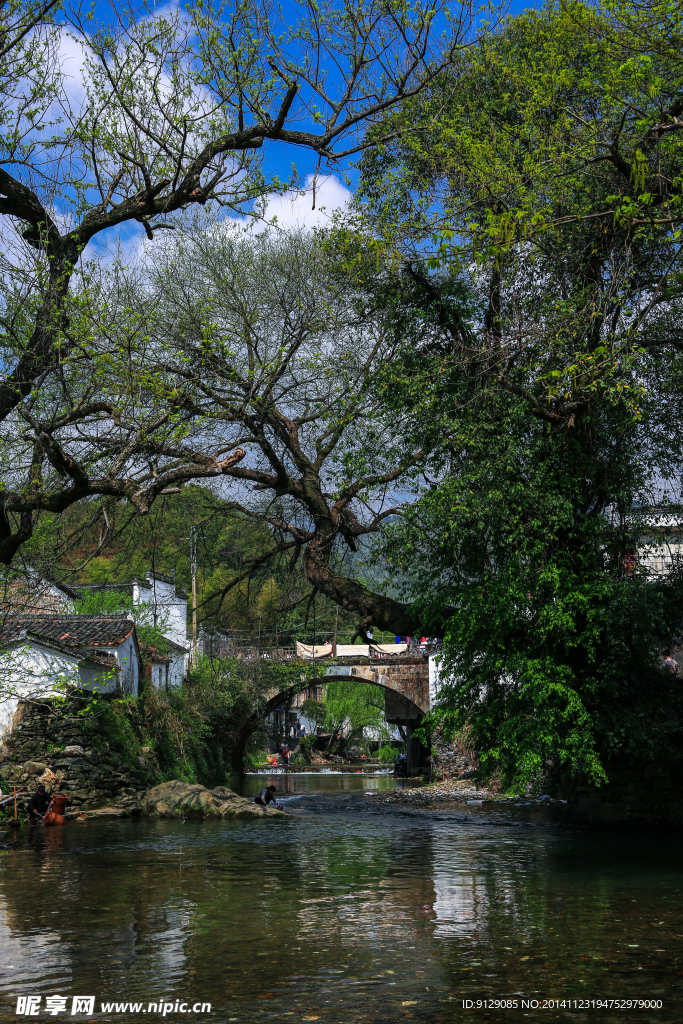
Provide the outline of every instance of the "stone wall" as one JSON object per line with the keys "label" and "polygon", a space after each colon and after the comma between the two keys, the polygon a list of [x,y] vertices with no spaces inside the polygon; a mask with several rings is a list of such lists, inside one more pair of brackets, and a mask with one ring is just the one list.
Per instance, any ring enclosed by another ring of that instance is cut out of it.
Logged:
{"label": "stone wall", "polygon": [[683,826],[683,760],[677,763],[654,762],[646,764],[611,765],[605,768],[610,782],[600,787],[580,785],[574,791],[569,801],[574,817],[590,823]]}
{"label": "stone wall", "polygon": [[478,767],[478,763],[475,752],[468,746],[466,738],[461,735],[457,735],[450,741],[446,741],[438,728],[432,736],[431,753],[432,779],[447,781],[472,777]]}
{"label": "stone wall", "polygon": [[12,735],[0,764],[0,785],[5,795],[11,792],[15,783],[18,791],[34,791],[40,781],[44,783],[48,791],[62,791],[69,794],[71,809],[96,807],[127,797],[144,789],[154,780],[156,766],[152,752],[145,748],[137,766],[131,765],[131,756],[113,752],[101,730],[99,719],[95,717],[82,718],[67,704],[56,708],[46,701],[39,703],[21,703],[14,720]]}

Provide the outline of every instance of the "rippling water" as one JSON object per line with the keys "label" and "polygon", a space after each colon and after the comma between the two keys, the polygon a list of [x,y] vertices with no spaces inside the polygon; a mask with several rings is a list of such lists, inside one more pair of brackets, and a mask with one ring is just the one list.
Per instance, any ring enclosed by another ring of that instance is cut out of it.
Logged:
{"label": "rippling water", "polygon": [[[288,820],[248,822],[157,822],[120,820],[76,822],[59,831],[24,827],[19,845],[0,854],[0,1020],[15,1020],[17,996],[41,995],[40,1019],[141,1020],[138,1014],[101,1012],[101,1001],[211,1002],[213,1011],[188,1019],[248,1023],[306,1020],[325,1024],[526,1020],[683,1021],[683,916],[680,835],[603,832],[527,820],[522,812],[498,816],[484,808],[428,812],[387,805],[359,787],[381,788],[366,777],[354,780],[355,791],[290,796]],[[522,1000],[661,999],[662,1009],[599,1009],[521,1007]],[[517,1009],[463,1009],[463,1000],[517,1000]],[[95,1014],[70,1016],[73,995],[96,995]],[[66,1013],[45,1017],[45,997],[69,996]],[[311,791],[320,783],[296,783]]]}

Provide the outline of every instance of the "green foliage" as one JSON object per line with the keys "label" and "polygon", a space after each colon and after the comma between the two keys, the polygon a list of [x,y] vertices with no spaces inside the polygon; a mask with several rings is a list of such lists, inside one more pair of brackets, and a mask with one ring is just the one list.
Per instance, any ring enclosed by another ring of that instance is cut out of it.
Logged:
{"label": "green foliage", "polygon": [[328,730],[338,729],[348,718],[353,733],[357,732],[368,726],[378,726],[384,722],[384,692],[382,688],[369,683],[339,680],[327,683],[325,691],[325,725]]}
{"label": "green foliage", "polygon": [[396,747],[390,744],[385,744],[377,750],[376,756],[379,762],[386,765],[394,763],[398,752]]}
{"label": "green foliage", "polygon": [[[643,439],[624,411],[592,416],[590,448],[581,432],[571,432],[560,442],[543,422],[528,424],[519,403],[501,401],[474,424],[468,438],[469,461],[458,474],[450,473],[388,532],[385,554],[395,564],[404,586],[421,599],[425,617],[444,628],[445,666],[451,676],[433,718],[454,731],[469,725],[484,777],[500,771],[506,786],[518,791],[550,774],[570,778],[580,772],[596,783],[605,778],[604,763],[620,757],[674,756],[683,726],[683,706],[679,687],[656,669],[657,659],[678,632],[683,611],[683,587],[678,573],[654,581],[625,564],[644,525],[634,505],[639,483],[637,450]],[[609,497],[622,502],[622,515],[610,515]],[[609,445],[617,430],[621,443]]]}
{"label": "green foliage", "polygon": [[[188,539],[193,525],[197,532],[198,574],[198,620],[208,627],[229,632],[236,643],[264,648],[293,646],[297,640],[309,643],[332,637],[336,621],[340,640],[351,639],[353,619],[320,594],[307,606],[312,591],[301,562],[291,571],[288,557],[277,559],[262,569],[257,568],[240,584],[220,595],[250,559],[257,559],[271,544],[270,534],[265,525],[249,519],[207,488],[189,484],[177,494],[160,497],[146,517],[140,517],[135,510],[119,503],[111,507],[98,500],[73,508],[59,516],[43,516],[26,551],[33,565],[47,575],[75,584],[104,585],[127,582],[152,570],[173,578],[190,593],[191,577]],[[103,589],[83,592],[76,609],[83,614],[126,614],[134,611],[141,640],[163,650],[161,638],[164,622],[154,634],[152,616],[132,604],[132,598]],[[104,511],[111,526],[111,538],[97,557],[88,560],[88,553],[99,547]]]}
{"label": "green foliage", "polygon": [[263,728],[260,724],[271,694],[292,686],[310,685],[310,678],[317,676],[317,665],[306,668],[256,662],[245,663],[230,659],[213,660],[204,657],[180,687],[169,692],[146,688],[139,697],[103,701],[97,715],[97,731],[101,748],[104,743],[139,771],[143,746],[154,750],[159,772],[156,782],[174,779],[211,785],[224,784],[231,772],[241,770],[245,763],[262,763]]}
{"label": "green foliage", "polygon": [[[302,715],[315,723],[319,727],[324,725],[326,717],[326,711],[324,702],[316,700],[312,698],[307,698],[303,703],[300,710]],[[304,737],[305,740],[310,737]]]}
{"label": "green foliage", "polygon": [[[609,762],[622,757],[676,756],[683,730],[680,688],[656,669],[658,658],[674,644],[683,618],[683,594],[678,571],[661,580],[629,568],[653,505],[679,499],[683,441],[680,422],[681,374],[683,137],[677,124],[683,84],[679,56],[683,12],[675,5],[615,3],[605,8],[553,2],[515,17],[459,56],[452,68],[421,97],[372,128],[376,138],[399,131],[363,159],[365,210],[386,251],[399,249],[406,273],[423,277],[425,297],[415,290],[411,302],[438,310],[452,342],[450,349],[422,343],[377,378],[378,396],[393,408],[409,405],[427,445],[436,431],[446,439],[447,454],[432,459],[431,479],[378,547],[398,587],[421,607],[425,627],[444,636],[445,663],[451,679],[434,716],[453,730],[468,726],[486,776],[496,771],[517,792],[551,775],[564,784],[581,774],[599,783]],[[448,303],[454,278],[468,284],[471,314]]]}

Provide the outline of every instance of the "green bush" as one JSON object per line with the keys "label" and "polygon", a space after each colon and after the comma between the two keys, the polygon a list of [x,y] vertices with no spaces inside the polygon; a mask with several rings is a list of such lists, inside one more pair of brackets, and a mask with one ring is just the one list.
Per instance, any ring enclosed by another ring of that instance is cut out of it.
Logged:
{"label": "green bush", "polygon": [[385,764],[393,764],[398,754],[397,748],[390,744],[386,744],[378,749],[376,756],[380,763]]}

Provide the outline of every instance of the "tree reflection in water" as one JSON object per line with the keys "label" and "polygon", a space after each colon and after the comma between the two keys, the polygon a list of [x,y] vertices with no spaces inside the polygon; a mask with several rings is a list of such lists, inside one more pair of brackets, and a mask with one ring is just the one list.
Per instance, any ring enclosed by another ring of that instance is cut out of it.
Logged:
{"label": "tree reflection in water", "polygon": [[[303,812],[287,821],[249,823],[110,821],[76,822],[61,830],[24,829],[17,850],[5,849],[0,864],[0,1019],[14,1020],[17,994],[94,994],[100,999],[211,1001],[217,1020],[281,1021],[292,1015],[332,1022],[439,1021],[482,1019],[463,1010],[461,999],[512,996],[579,998],[583,996],[663,998],[657,1021],[681,1020],[683,1006],[675,988],[683,948],[680,874],[676,839],[663,836],[654,845],[635,835],[592,832],[481,815],[407,812],[357,794],[302,799]],[[622,1013],[603,1011],[601,1021],[626,1020]],[[508,1011],[499,1019],[516,1020]]]}

